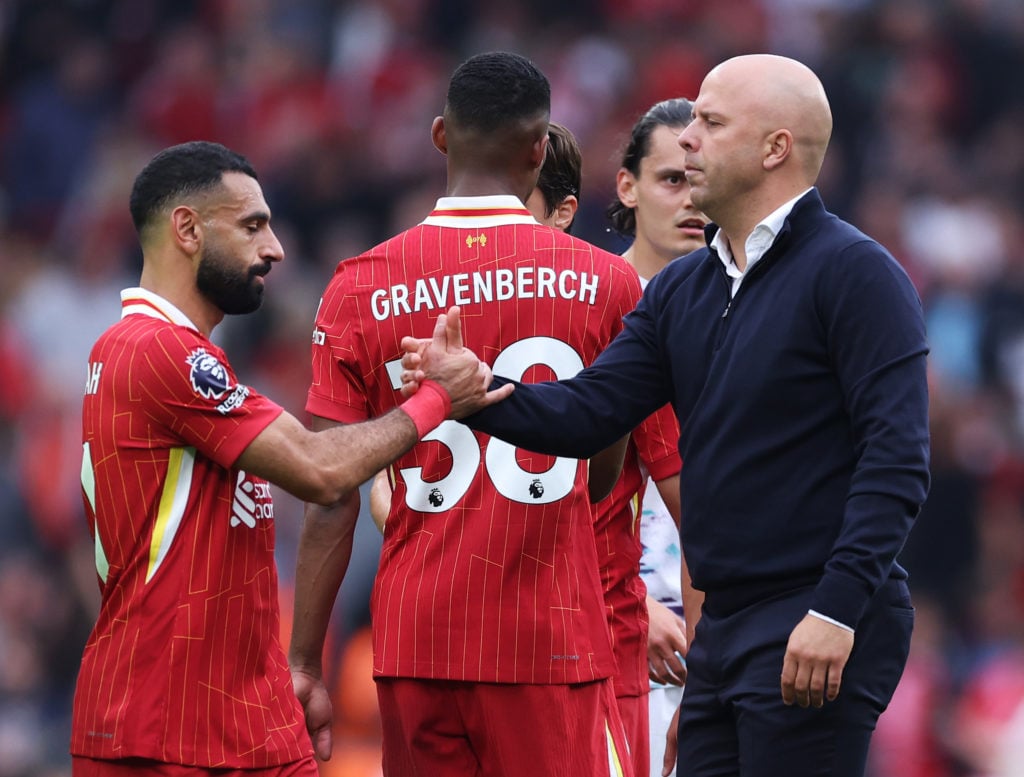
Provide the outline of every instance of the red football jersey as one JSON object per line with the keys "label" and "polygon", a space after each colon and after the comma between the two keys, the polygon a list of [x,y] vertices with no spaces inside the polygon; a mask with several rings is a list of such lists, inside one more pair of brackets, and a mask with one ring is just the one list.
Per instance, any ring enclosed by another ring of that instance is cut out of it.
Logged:
{"label": "red football jersey", "polygon": [[141,757],[179,764],[213,767],[256,768],[291,762],[312,753],[280,640],[272,504],[268,483],[235,468],[235,461],[253,439],[282,412],[280,407],[237,381],[221,349],[205,338],[171,303],[142,289],[122,292],[122,319],[99,338],[90,355],[83,408],[83,496],[95,547],[102,601],[98,621],[86,645],[74,701],[71,753],[101,759]]}
{"label": "red football jersey", "polygon": [[648,692],[646,588],[640,576],[641,545],[639,531],[641,509],[648,472],[655,481],[679,473],[681,462],[678,452],[679,427],[671,405],[666,405],[646,419],[632,434],[624,460],[622,473],[608,496],[595,505],[595,529],[604,599],[612,634],[614,651],[619,671],[614,678],[616,696],[637,696]]}
{"label": "red football jersey", "polygon": [[[513,683],[575,683],[612,676],[614,666],[603,608],[584,462],[532,454],[448,420],[392,467],[394,493],[372,600],[376,675]],[[313,338],[313,380],[306,407],[311,413],[345,423],[381,414],[399,403],[400,342],[403,335],[430,335],[437,316],[455,303],[461,306],[465,343],[502,376],[529,381],[569,377],[591,362],[622,327],[622,317],[634,307],[641,291],[636,273],[628,263],[583,241],[537,223],[518,199],[510,196],[443,198],[424,222],[360,256],[341,262],[321,301]]]}

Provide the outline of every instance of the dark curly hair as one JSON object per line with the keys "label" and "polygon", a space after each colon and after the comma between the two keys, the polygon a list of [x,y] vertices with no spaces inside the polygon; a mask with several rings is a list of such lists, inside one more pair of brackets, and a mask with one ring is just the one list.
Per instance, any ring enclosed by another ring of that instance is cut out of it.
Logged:
{"label": "dark curly hair", "polygon": [[470,57],[457,68],[450,79],[446,100],[446,113],[453,118],[465,129],[482,133],[490,132],[519,120],[530,119],[550,111],[550,85],[545,75],[529,60],[517,54],[506,52],[487,52]]}
{"label": "dark curly hair", "polygon": [[206,141],[191,141],[164,149],[157,154],[136,177],[130,197],[129,209],[136,229],[140,234],[152,217],[173,199],[182,195],[212,189],[221,184],[223,174],[227,172],[240,172],[257,180],[257,173],[246,158],[220,144]]}

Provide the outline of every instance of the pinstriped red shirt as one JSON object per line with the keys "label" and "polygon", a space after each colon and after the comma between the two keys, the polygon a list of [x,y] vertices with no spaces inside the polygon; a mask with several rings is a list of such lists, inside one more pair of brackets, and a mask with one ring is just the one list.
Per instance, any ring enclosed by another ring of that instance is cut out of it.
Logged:
{"label": "pinstriped red shirt", "polygon": [[[602,603],[593,528],[582,462],[527,453],[454,422],[445,422],[391,468],[394,495],[373,595],[374,670],[377,675],[516,683],[574,683],[611,676],[615,671]],[[306,406],[310,413],[348,423],[381,414],[399,403],[398,380],[401,337],[429,334],[437,315],[455,303],[461,306],[465,343],[500,374],[529,381],[570,376],[592,361],[622,327],[622,317],[634,307],[641,291],[635,271],[619,257],[536,222],[516,197],[443,198],[424,222],[361,255],[340,263],[322,298],[312,341],[313,381]]]}
{"label": "pinstriped red shirt", "polygon": [[624,461],[622,474],[607,497],[595,505],[595,531],[605,604],[612,633],[614,652],[618,668],[614,681],[616,696],[637,696],[648,692],[647,629],[646,587],[640,576],[641,543],[639,530],[642,504],[648,473],[656,481],[678,473],[681,467],[678,451],[679,426],[671,406],[666,405],[648,418],[633,432]]}
{"label": "pinstriped red shirt", "polygon": [[173,763],[209,767],[258,768],[294,761],[312,752],[280,642],[272,503],[267,483],[236,468],[235,461],[252,440],[282,412],[280,407],[237,381],[222,350],[207,339],[171,303],[141,288],[122,292],[123,318],[100,337],[90,354],[83,407],[83,497],[95,545],[96,569],[102,596],[99,618],[86,645],[75,693],[71,753],[101,759],[141,757]]}

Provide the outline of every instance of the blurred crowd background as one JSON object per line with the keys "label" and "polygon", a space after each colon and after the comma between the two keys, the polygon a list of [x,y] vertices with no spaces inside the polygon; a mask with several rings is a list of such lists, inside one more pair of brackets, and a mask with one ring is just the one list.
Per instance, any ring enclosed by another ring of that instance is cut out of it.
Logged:
{"label": "blurred crowd background", "polygon": [[[81,650],[96,612],[98,593],[80,494],[80,408],[87,353],[95,337],[119,315],[119,289],[137,284],[140,256],[126,206],[132,178],[157,149],[197,137],[220,141],[247,155],[258,168],[288,258],[269,277],[267,302],[257,315],[227,320],[214,337],[226,348],[241,379],[303,416],[311,326],[319,295],[336,262],[420,221],[444,188],[444,159],[430,146],[429,123],[441,110],[448,75],[463,58],[481,50],[512,49],[533,58],[552,81],[553,117],[577,133],[585,153],[584,188],[575,233],[614,251],[625,247],[607,228],[604,213],[630,125],[653,101],[695,94],[707,69],[730,55],[767,51],[798,57],[821,75],[834,109],[835,132],[820,187],[829,207],[886,245],[909,271],[924,301],[932,346],[933,488],[902,558],[910,573],[919,616],[909,667],[873,742],[871,777],[1001,777],[1024,774],[1024,4],[1017,0],[531,0],[514,4],[464,0],[0,0],[0,777],[67,776],[70,701]],[[367,600],[380,542],[369,520],[360,521],[355,558],[337,607],[329,661],[337,713],[335,757],[322,773],[353,777],[379,774],[379,732],[369,664]],[[277,524],[285,633],[301,504],[278,493]]]}

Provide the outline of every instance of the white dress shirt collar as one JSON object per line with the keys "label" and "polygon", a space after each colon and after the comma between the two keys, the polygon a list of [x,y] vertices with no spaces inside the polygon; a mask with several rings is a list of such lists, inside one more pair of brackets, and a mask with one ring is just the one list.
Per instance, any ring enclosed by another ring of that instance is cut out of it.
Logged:
{"label": "white dress shirt collar", "polygon": [[782,205],[757,224],[745,241],[746,269],[741,271],[736,264],[728,241],[721,228],[716,232],[710,246],[717,254],[724,266],[727,274],[732,280],[732,295],[736,294],[745,276],[756,263],[761,259],[771,246],[796,202],[808,193],[809,188]]}

